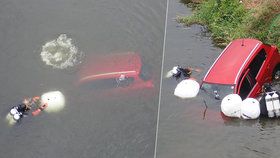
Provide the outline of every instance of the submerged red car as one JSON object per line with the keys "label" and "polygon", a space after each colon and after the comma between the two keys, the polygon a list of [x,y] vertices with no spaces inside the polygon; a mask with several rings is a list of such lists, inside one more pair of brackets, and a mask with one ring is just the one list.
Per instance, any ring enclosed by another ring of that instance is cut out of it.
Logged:
{"label": "submerged red car", "polygon": [[89,57],[81,68],[79,72],[79,78],[78,82],[79,86],[92,90],[98,93],[105,94],[110,94],[114,93],[121,94],[125,93],[126,94],[132,93],[138,91],[142,91],[146,89],[153,89],[154,85],[151,76],[147,73],[142,64],[141,57],[137,53],[133,52],[127,52],[123,53],[118,53],[102,55],[97,55]]}
{"label": "submerged red car", "polygon": [[235,93],[240,95],[242,99],[249,97],[257,97],[261,93],[262,85],[267,82],[271,82],[275,79],[279,79],[280,75],[280,55],[276,46],[272,45],[265,44],[258,40],[254,39],[238,39],[231,42],[222,52],[210,68],[203,79],[201,89],[209,94],[221,99],[228,94]]}

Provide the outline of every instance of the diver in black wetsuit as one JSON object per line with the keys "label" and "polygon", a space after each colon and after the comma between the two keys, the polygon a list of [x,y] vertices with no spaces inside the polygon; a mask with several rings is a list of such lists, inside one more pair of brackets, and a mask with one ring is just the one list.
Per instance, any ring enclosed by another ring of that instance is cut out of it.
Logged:
{"label": "diver in black wetsuit", "polygon": [[17,105],[16,107],[17,111],[23,114],[27,114],[27,113],[30,109],[30,107],[25,104],[22,103],[22,104]]}
{"label": "diver in black wetsuit", "polygon": [[192,72],[190,68],[182,68],[182,67],[178,65],[178,66],[173,67],[172,72],[172,76],[176,78],[176,80],[177,80],[182,77],[184,78],[182,79],[186,79],[190,78],[190,76]]}

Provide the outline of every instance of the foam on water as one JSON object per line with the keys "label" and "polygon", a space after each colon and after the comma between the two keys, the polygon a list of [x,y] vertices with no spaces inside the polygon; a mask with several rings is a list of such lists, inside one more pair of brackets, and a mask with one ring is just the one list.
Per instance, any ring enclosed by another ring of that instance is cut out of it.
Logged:
{"label": "foam on water", "polygon": [[165,78],[169,78],[172,77],[173,73],[172,74],[172,70],[171,70],[166,73]]}
{"label": "foam on water", "polygon": [[7,122],[9,126],[14,126],[12,125],[16,124],[16,122],[13,117],[9,112],[6,116],[6,122]]}
{"label": "foam on water", "polygon": [[58,69],[64,69],[75,66],[76,65],[82,62],[82,58],[84,54],[83,52],[79,51],[77,47],[73,44],[72,39],[68,37],[67,36],[66,34],[62,34],[56,39],[48,42],[44,45],[42,46],[41,57],[41,58],[46,64]]}

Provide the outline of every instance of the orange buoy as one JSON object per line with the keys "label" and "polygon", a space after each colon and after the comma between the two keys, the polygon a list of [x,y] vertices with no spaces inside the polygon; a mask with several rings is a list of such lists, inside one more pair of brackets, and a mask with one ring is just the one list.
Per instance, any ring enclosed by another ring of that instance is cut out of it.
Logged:
{"label": "orange buoy", "polygon": [[39,107],[39,108],[32,112],[32,115],[35,116],[39,115],[41,112],[42,111],[47,107],[47,104],[43,104],[43,105]]}

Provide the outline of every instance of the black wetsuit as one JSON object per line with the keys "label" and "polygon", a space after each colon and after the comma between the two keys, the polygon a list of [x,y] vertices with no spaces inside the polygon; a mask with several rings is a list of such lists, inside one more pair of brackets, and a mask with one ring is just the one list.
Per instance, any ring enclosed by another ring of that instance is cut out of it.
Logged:
{"label": "black wetsuit", "polygon": [[27,113],[29,110],[25,104],[22,103],[16,106],[17,111],[23,115],[27,115]]}
{"label": "black wetsuit", "polygon": [[181,78],[181,76],[185,77],[183,78],[186,79],[190,78],[191,72],[191,70],[187,68],[185,68],[185,69],[181,67],[177,67],[177,73],[172,75],[174,76],[172,77],[175,77],[177,79]]}

